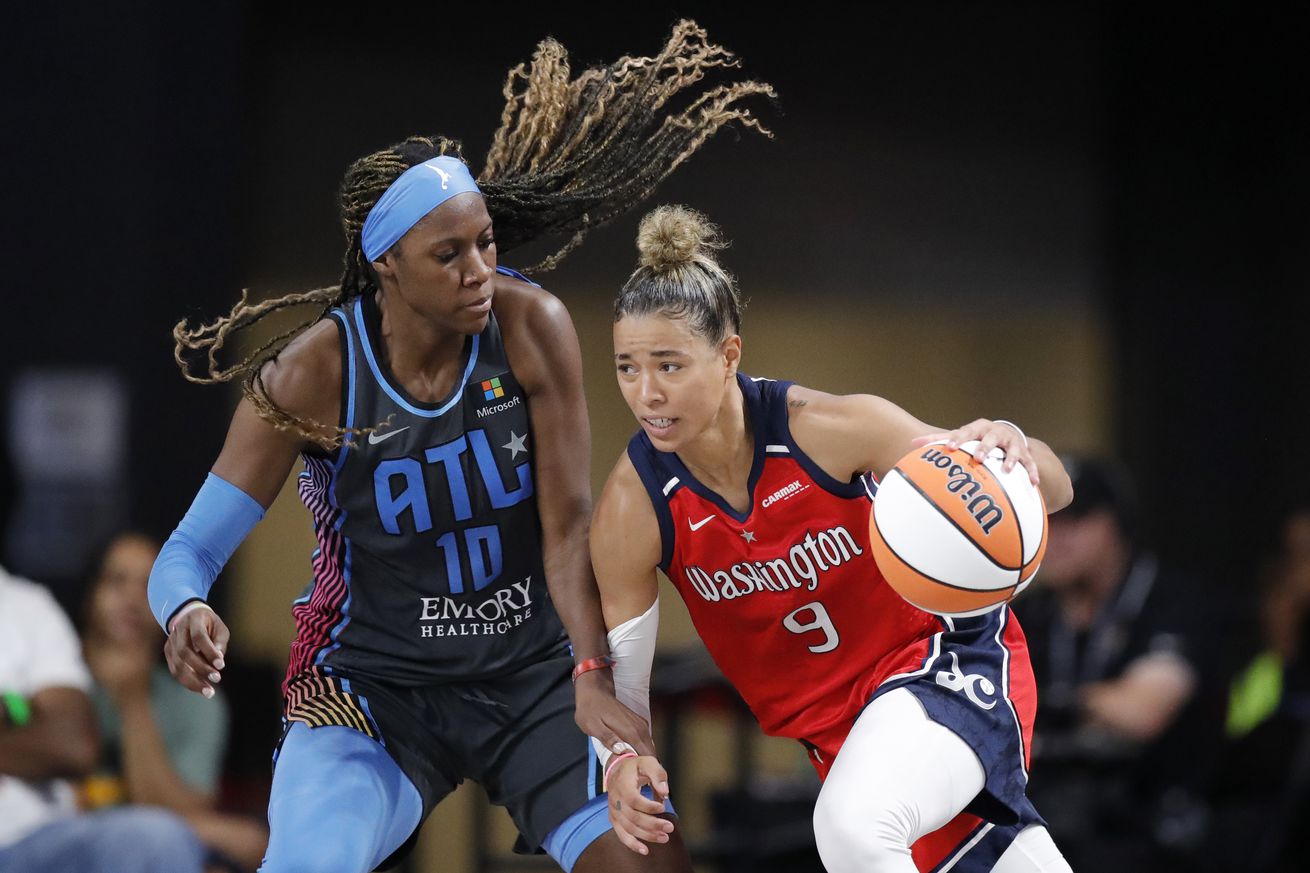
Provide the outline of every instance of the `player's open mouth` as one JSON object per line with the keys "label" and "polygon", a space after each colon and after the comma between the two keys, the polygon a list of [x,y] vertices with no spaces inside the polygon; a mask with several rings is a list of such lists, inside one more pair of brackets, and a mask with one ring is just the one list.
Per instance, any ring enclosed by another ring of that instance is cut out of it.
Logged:
{"label": "player's open mouth", "polygon": [[672,427],[676,420],[673,418],[653,418],[647,417],[642,419],[648,426],[650,430],[658,435],[661,435]]}

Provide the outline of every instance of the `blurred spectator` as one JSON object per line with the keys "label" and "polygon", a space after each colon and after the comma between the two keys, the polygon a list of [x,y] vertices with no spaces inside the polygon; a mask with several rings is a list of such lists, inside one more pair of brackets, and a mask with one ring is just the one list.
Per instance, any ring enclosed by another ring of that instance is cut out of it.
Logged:
{"label": "blurred spectator", "polygon": [[1027,633],[1040,700],[1033,744],[1033,772],[1029,792],[1073,869],[1129,871],[1186,868],[1196,856],[1206,833],[1209,769],[1222,738],[1223,689],[1219,674],[1216,601],[1194,580],[1163,563],[1138,543],[1135,500],[1126,473],[1109,462],[1064,458],[1075,488],[1073,504],[1050,518],[1048,549],[1032,592],[1018,599],[1014,607]]}
{"label": "blurred spectator", "polygon": [[1304,869],[1300,846],[1294,837],[1310,825],[1310,507],[1292,513],[1278,531],[1278,549],[1264,571],[1259,613],[1260,637],[1255,653],[1235,679],[1229,701],[1227,731],[1229,737],[1217,791],[1220,816],[1212,839],[1212,852],[1227,868],[1239,865],[1255,873]]}
{"label": "blurred spectator", "polygon": [[147,604],[146,589],[149,574],[160,544],[141,534],[128,532],[115,537],[102,554],[86,600],[83,652],[96,683],[93,694],[104,749],[94,775],[84,783],[84,801],[93,808],[128,803],[162,807],[184,817],[211,852],[211,862],[223,869],[252,870],[258,866],[267,843],[267,828],[252,819],[215,812],[215,802],[227,741],[229,714],[223,695],[208,699],[189,691],[172,679],[161,658],[163,636]]}
{"label": "blurred spectator", "polygon": [[190,873],[201,870],[203,850],[188,826],[175,815],[161,810],[135,808],[88,815],[77,814],[73,787],[67,780],[83,776],[93,768],[98,749],[93,707],[87,693],[91,683],[72,626],[47,590],[36,584],[13,577],[0,568],[0,719],[0,872],[29,873],[36,871],[78,871],[82,873]]}

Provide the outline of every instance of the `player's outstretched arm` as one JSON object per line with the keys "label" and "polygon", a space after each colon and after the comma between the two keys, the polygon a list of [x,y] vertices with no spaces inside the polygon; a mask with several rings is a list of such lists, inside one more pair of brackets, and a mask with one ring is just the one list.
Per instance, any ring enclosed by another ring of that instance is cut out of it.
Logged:
{"label": "player's outstretched arm", "polygon": [[1072,487],[1068,476],[1057,456],[1043,441],[1023,435],[1014,425],[1005,422],[980,419],[953,430],[926,424],[888,400],[870,395],[834,395],[794,385],[788,394],[791,429],[798,444],[828,472],[843,482],[864,471],[872,471],[881,478],[912,448],[942,439],[954,445],[973,440],[981,442],[974,456],[980,460],[997,446],[1005,452],[1007,470],[1021,464],[1041,491],[1049,513],[1067,506],[1072,498]]}
{"label": "player's outstretched arm", "polygon": [[[650,722],[649,683],[658,626],[658,584],[656,573],[662,549],[658,523],[649,499],[626,453],[613,470],[596,510],[592,528],[591,551],[614,664],[614,682],[619,700]],[[670,793],[666,773],[654,755],[637,755],[625,749],[612,749],[597,741],[596,748],[606,775],[610,820],[623,844],[639,854],[649,853],[643,842],[667,842],[674,823],[658,817],[664,810],[663,801]],[[640,790],[649,785],[655,799],[644,796]]]}
{"label": "player's outstretched arm", "polygon": [[[151,572],[148,593],[153,613],[166,632],[165,653],[171,673],[187,688],[211,698],[220,679],[230,633],[227,626],[206,602],[211,585],[233,552],[263,516],[283,486],[298,453],[310,446],[305,437],[279,429],[259,415],[250,399],[243,399],[235,412],[219,456],[183,520],[164,545]],[[339,338],[334,323],[324,322],[304,332],[263,369],[264,385],[269,397],[281,408],[304,419],[332,424],[338,421],[341,371]]]}

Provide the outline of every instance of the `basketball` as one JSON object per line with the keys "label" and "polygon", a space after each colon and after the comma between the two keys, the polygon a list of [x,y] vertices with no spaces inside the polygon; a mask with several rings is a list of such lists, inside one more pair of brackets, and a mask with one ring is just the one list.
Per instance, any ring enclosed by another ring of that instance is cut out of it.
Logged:
{"label": "basketball", "polygon": [[971,459],[978,442],[970,441],[951,451],[941,443],[918,448],[902,457],[879,485],[870,518],[870,539],[877,565],[892,588],[911,604],[931,613],[956,617],[980,615],[1006,603],[1026,587],[1035,575],[1045,550],[1047,522],[1044,500],[1021,465],[1007,473],[1002,470],[1003,453],[996,448],[982,464]]}

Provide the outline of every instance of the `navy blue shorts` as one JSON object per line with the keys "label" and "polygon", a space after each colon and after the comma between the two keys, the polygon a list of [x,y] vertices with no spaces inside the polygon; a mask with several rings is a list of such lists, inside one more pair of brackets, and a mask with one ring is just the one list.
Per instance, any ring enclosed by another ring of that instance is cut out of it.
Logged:
{"label": "navy blue shorts", "polygon": [[529,665],[515,673],[492,680],[409,687],[315,671],[299,675],[289,684],[284,721],[286,728],[298,720],[315,727],[330,724],[349,726],[368,734],[381,743],[419,791],[423,804],[422,819],[466,778],[482,785],[492,802],[506,808],[520,833],[515,852],[537,853],[548,834],[600,793],[602,776],[590,742],[574,722],[575,698],[570,676],[574,659],[565,649],[558,657]]}
{"label": "navy blue shorts", "polygon": [[932,646],[920,669],[885,680],[871,699],[900,686],[914,694],[932,720],[952,730],[975,751],[985,770],[985,788],[963,812],[980,818],[960,835],[957,848],[947,854],[934,869],[973,873],[986,873],[1024,827],[1046,824],[1027,796],[1029,748],[1036,707],[1036,689],[1023,632],[1007,606],[993,612],[970,618],[943,618],[943,632],[933,638]]}

